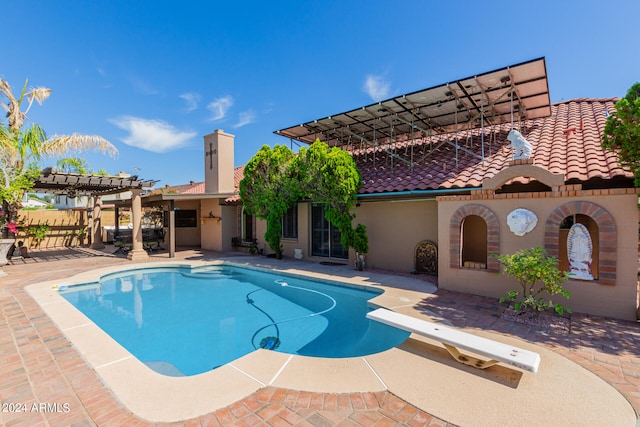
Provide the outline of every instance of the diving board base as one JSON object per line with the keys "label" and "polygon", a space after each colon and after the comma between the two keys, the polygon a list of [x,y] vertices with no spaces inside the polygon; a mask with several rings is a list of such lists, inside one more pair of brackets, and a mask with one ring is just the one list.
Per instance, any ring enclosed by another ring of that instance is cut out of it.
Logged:
{"label": "diving board base", "polygon": [[452,357],[460,363],[480,369],[485,369],[500,362],[496,360],[483,360],[470,355],[466,355],[460,352],[456,347],[443,343],[443,345]]}

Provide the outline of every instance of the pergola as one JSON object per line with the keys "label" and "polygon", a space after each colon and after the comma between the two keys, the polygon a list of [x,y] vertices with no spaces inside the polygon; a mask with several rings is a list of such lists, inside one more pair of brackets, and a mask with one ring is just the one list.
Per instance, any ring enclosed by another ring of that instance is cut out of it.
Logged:
{"label": "pergola", "polygon": [[131,192],[132,225],[132,249],[128,254],[128,260],[139,260],[147,258],[147,254],[143,247],[143,241],[141,225],[142,213],[141,193],[143,188],[152,187],[155,181],[139,180],[137,176],[108,176],[77,174],[52,172],[51,167],[43,170],[39,178],[34,182],[33,191],[41,193],[64,195],[72,198],[78,196],[89,196],[93,198],[92,225],[91,223],[92,248],[103,248],[100,219],[101,213],[101,196],[116,194],[127,192]]}
{"label": "pergola", "polygon": [[484,161],[484,128],[511,122],[513,128],[515,122],[550,116],[551,110],[545,58],[540,58],[395,97],[359,108],[276,131],[273,133],[310,145],[317,139],[321,139],[331,146],[335,146],[351,151],[364,147],[384,150],[390,155],[408,163],[415,161],[397,156],[393,150],[394,143],[408,144],[427,138],[442,136],[442,142],[455,145],[457,155],[459,149],[475,156],[479,156],[458,144],[457,138],[452,140],[449,136],[458,132],[478,128],[482,129],[482,148],[480,157]]}

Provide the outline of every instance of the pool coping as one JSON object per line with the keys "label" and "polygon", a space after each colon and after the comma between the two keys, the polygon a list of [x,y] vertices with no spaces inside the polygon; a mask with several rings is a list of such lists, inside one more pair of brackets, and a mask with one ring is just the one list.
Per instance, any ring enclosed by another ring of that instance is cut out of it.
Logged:
{"label": "pool coping", "polygon": [[[428,412],[458,424],[464,424],[475,415],[461,413],[457,398],[450,402],[435,399],[425,382],[430,378],[426,373],[446,371],[448,376],[460,376],[460,383],[478,382],[476,392],[480,396],[487,394],[486,379],[504,388],[500,378],[491,378],[495,373],[481,373],[465,368],[451,360],[420,355],[420,347],[426,345],[423,339],[413,336],[406,345],[369,356],[338,359],[317,358],[285,354],[264,350],[257,350],[212,371],[189,377],[168,377],[155,372],[136,358],[62,297],[54,288],[98,281],[100,277],[125,270],[150,267],[148,263],[107,267],[79,274],[64,280],[53,280],[27,286],[26,290],[69,340],[121,403],[137,416],[148,421],[159,422],[181,421],[199,416],[232,404],[266,386],[325,393],[373,392],[387,390]],[[555,382],[554,375],[565,379],[568,371],[589,385],[590,394],[595,390],[618,414],[624,413],[626,400],[610,386],[591,373],[585,377],[581,368],[564,358],[538,346],[516,339],[482,331],[478,334],[537,351],[542,355],[546,370],[535,376],[524,374],[517,380],[524,390],[508,398],[517,401],[527,396],[527,390],[534,392],[542,387],[542,380]],[[414,308],[426,293],[381,285],[341,276],[338,281],[330,274],[293,269],[275,270],[279,274],[296,276],[361,288],[379,289],[385,292],[369,301],[372,305],[391,309],[419,317],[425,315]],[[215,265],[234,265],[273,273],[274,269],[225,261],[176,261],[154,263],[153,268],[184,266],[193,268]],[[548,416],[557,418],[568,415],[563,405],[564,414],[547,409]],[[444,377],[439,380],[448,387],[459,387]],[[510,376],[512,371],[499,369],[500,375]],[[542,399],[549,394],[545,389]],[[464,391],[471,392],[467,384]]]}
{"label": "pool coping", "polygon": [[[301,389],[308,391],[341,393],[363,391],[384,391],[386,387],[379,377],[363,357],[328,359],[285,354],[259,349],[214,370],[189,377],[170,377],[155,372],[118,343],[63,297],[58,290],[77,285],[98,282],[102,277],[130,270],[156,268],[196,268],[218,265],[228,265],[273,273],[269,268],[224,261],[171,261],[154,263],[152,267],[147,263],[132,264],[125,266],[112,266],[81,273],[63,280],[53,280],[27,286],[26,290],[78,350],[82,357],[99,375],[103,381],[126,407],[139,417],[153,422],[171,422],[195,417],[229,405],[266,386]],[[326,275],[293,270],[276,272],[284,276],[308,278],[321,282],[383,292],[368,302],[377,306],[386,306],[385,301],[389,299],[384,287],[360,283],[346,278],[338,280]],[[328,379],[323,383],[303,374],[310,370],[316,373],[326,372],[321,377]],[[405,296],[398,300],[404,304],[417,302],[422,294],[414,291],[404,291],[415,294],[411,301]],[[175,396],[189,396],[188,406]]]}

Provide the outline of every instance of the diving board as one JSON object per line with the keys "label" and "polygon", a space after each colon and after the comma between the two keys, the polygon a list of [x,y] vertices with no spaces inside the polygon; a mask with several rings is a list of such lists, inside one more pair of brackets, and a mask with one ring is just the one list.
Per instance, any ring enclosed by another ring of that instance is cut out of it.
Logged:
{"label": "diving board", "polygon": [[[367,318],[407,331],[421,335],[442,343],[447,350],[458,362],[481,369],[487,368],[501,362],[529,372],[537,373],[540,362],[540,357],[537,353],[464,332],[437,324],[385,309],[381,308],[367,313]],[[467,354],[463,354],[460,350],[470,351],[478,355],[488,358],[488,360],[483,360]]]}

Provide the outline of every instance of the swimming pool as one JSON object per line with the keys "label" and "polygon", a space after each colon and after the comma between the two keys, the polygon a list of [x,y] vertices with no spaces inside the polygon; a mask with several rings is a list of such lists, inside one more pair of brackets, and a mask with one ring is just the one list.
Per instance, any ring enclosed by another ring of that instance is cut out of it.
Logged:
{"label": "swimming pool", "polygon": [[71,287],[60,291],[64,297],[141,361],[159,373],[172,376],[193,375],[209,371],[260,348],[291,354],[332,358],[361,356],[386,350],[403,342],[410,334],[365,318],[369,309],[367,301],[382,292],[334,285],[283,275],[224,265],[197,268],[175,267],[153,268],[122,272],[105,276],[99,282]]}

